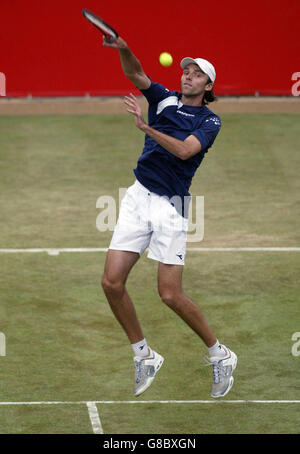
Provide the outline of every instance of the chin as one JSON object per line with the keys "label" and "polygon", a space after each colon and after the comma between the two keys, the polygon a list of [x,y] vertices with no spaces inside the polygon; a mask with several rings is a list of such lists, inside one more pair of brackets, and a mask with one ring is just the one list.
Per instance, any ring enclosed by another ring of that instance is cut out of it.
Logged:
{"label": "chin", "polygon": [[190,97],[194,97],[196,95],[194,93],[188,92],[184,92],[182,93],[186,98]]}
{"label": "chin", "polygon": [[193,94],[191,91],[191,90],[183,88],[182,89],[181,91],[183,95],[188,96],[192,96]]}

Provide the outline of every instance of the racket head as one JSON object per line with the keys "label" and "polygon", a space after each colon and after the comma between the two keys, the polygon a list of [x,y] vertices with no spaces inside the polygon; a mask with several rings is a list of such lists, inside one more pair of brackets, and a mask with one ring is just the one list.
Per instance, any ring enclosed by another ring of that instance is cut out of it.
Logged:
{"label": "racket head", "polygon": [[83,9],[82,12],[83,16],[93,25],[99,30],[100,30],[106,39],[111,42],[119,37],[119,36],[116,30],[114,29],[100,17],[91,12],[86,9]]}

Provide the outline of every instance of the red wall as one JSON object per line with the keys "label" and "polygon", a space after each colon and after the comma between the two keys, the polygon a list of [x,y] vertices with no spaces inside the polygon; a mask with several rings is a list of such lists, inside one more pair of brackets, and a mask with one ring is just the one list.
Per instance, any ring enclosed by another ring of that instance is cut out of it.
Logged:
{"label": "red wall", "polygon": [[[152,79],[167,85],[171,89],[179,89],[180,71],[179,63],[182,57],[187,56],[208,58],[215,66],[217,73],[215,90],[218,95],[251,94],[258,92],[262,94],[291,95],[292,74],[300,70],[300,0],[253,0],[249,1],[233,0],[198,1],[192,0],[118,0],[102,2],[98,0],[0,0],[0,72],[5,73],[7,96],[31,96],[92,95],[122,95],[132,89],[132,84],[122,75],[117,51],[102,47],[102,36],[82,17],[81,8],[86,8],[101,16],[115,27],[141,61],[145,71]],[[173,54],[174,64],[166,69],[159,64],[158,56],[163,50]]]}

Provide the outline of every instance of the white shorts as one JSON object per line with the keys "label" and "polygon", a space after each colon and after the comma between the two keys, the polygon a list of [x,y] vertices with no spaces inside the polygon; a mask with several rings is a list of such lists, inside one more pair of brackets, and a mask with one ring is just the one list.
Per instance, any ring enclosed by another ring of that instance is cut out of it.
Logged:
{"label": "white shorts", "polygon": [[147,257],[166,264],[183,265],[185,257],[188,226],[188,220],[180,215],[175,208],[166,197],[160,196],[148,190],[140,183],[136,180],[134,184],[128,188],[121,204],[118,221],[113,234],[109,249],[137,252],[141,255],[148,246],[149,248]]}

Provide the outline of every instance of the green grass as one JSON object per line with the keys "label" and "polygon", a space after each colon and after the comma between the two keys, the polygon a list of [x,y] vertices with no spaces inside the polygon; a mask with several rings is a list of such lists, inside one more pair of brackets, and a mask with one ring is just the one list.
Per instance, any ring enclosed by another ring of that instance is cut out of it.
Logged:
{"label": "green grass", "polygon": [[[100,210],[95,207],[98,197],[105,194],[117,196],[119,187],[125,187],[133,183],[133,170],[143,145],[143,134],[134,127],[132,118],[122,115],[88,115],[84,116],[56,116],[0,117],[0,201],[2,221],[0,247],[76,247],[80,245],[106,247],[112,232],[100,233],[96,227],[96,217]],[[214,146],[209,151],[195,177],[191,188],[192,194],[205,196],[205,235],[202,246],[237,245],[292,246],[299,243],[300,238],[299,228],[300,212],[298,208],[298,197],[300,186],[298,171],[300,165],[298,125],[299,114],[254,114],[242,115],[228,114],[222,116],[223,126]]]}
{"label": "green grass", "polygon": [[[125,335],[112,315],[100,286],[105,257],[105,253],[62,253],[57,256],[42,254],[0,254],[0,331],[6,334],[6,357],[0,357],[0,401],[61,401],[132,400],[134,370],[131,348]],[[133,181],[133,171],[144,139],[127,116],[91,116],[0,117],[0,191],[1,227],[0,248],[67,247],[107,247],[112,232],[100,233],[96,227],[96,199],[103,194],[117,195],[119,187],[125,187]],[[292,333],[300,331],[300,258],[298,252],[188,252],[184,273],[184,291],[198,303],[219,339],[235,350],[239,357],[234,386],[226,400],[300,400],[298,374],[300,358],[291,355]],[[299,140],[298,135],[299,115],[222,115],[223,129],[215,145],[208,153],[193,182],[192,194],[205,196],[205,239],[199,246],[299,246]],[[183,404],[97,405],[105,433],[299,433],[299,404],[214,403],[210,404]],[[128,291],[132,296],[148,342],[165,356],[165,363],[152,387],[142,396],[142,400],[210,400],[211,369],[202,365],[206,347],[185,324],[159,300],[156,281],[157,263],[143,256],[128,279]],[[0,406],[0,433],[91,433],[92,429],[85,404],[52,406]]]}

